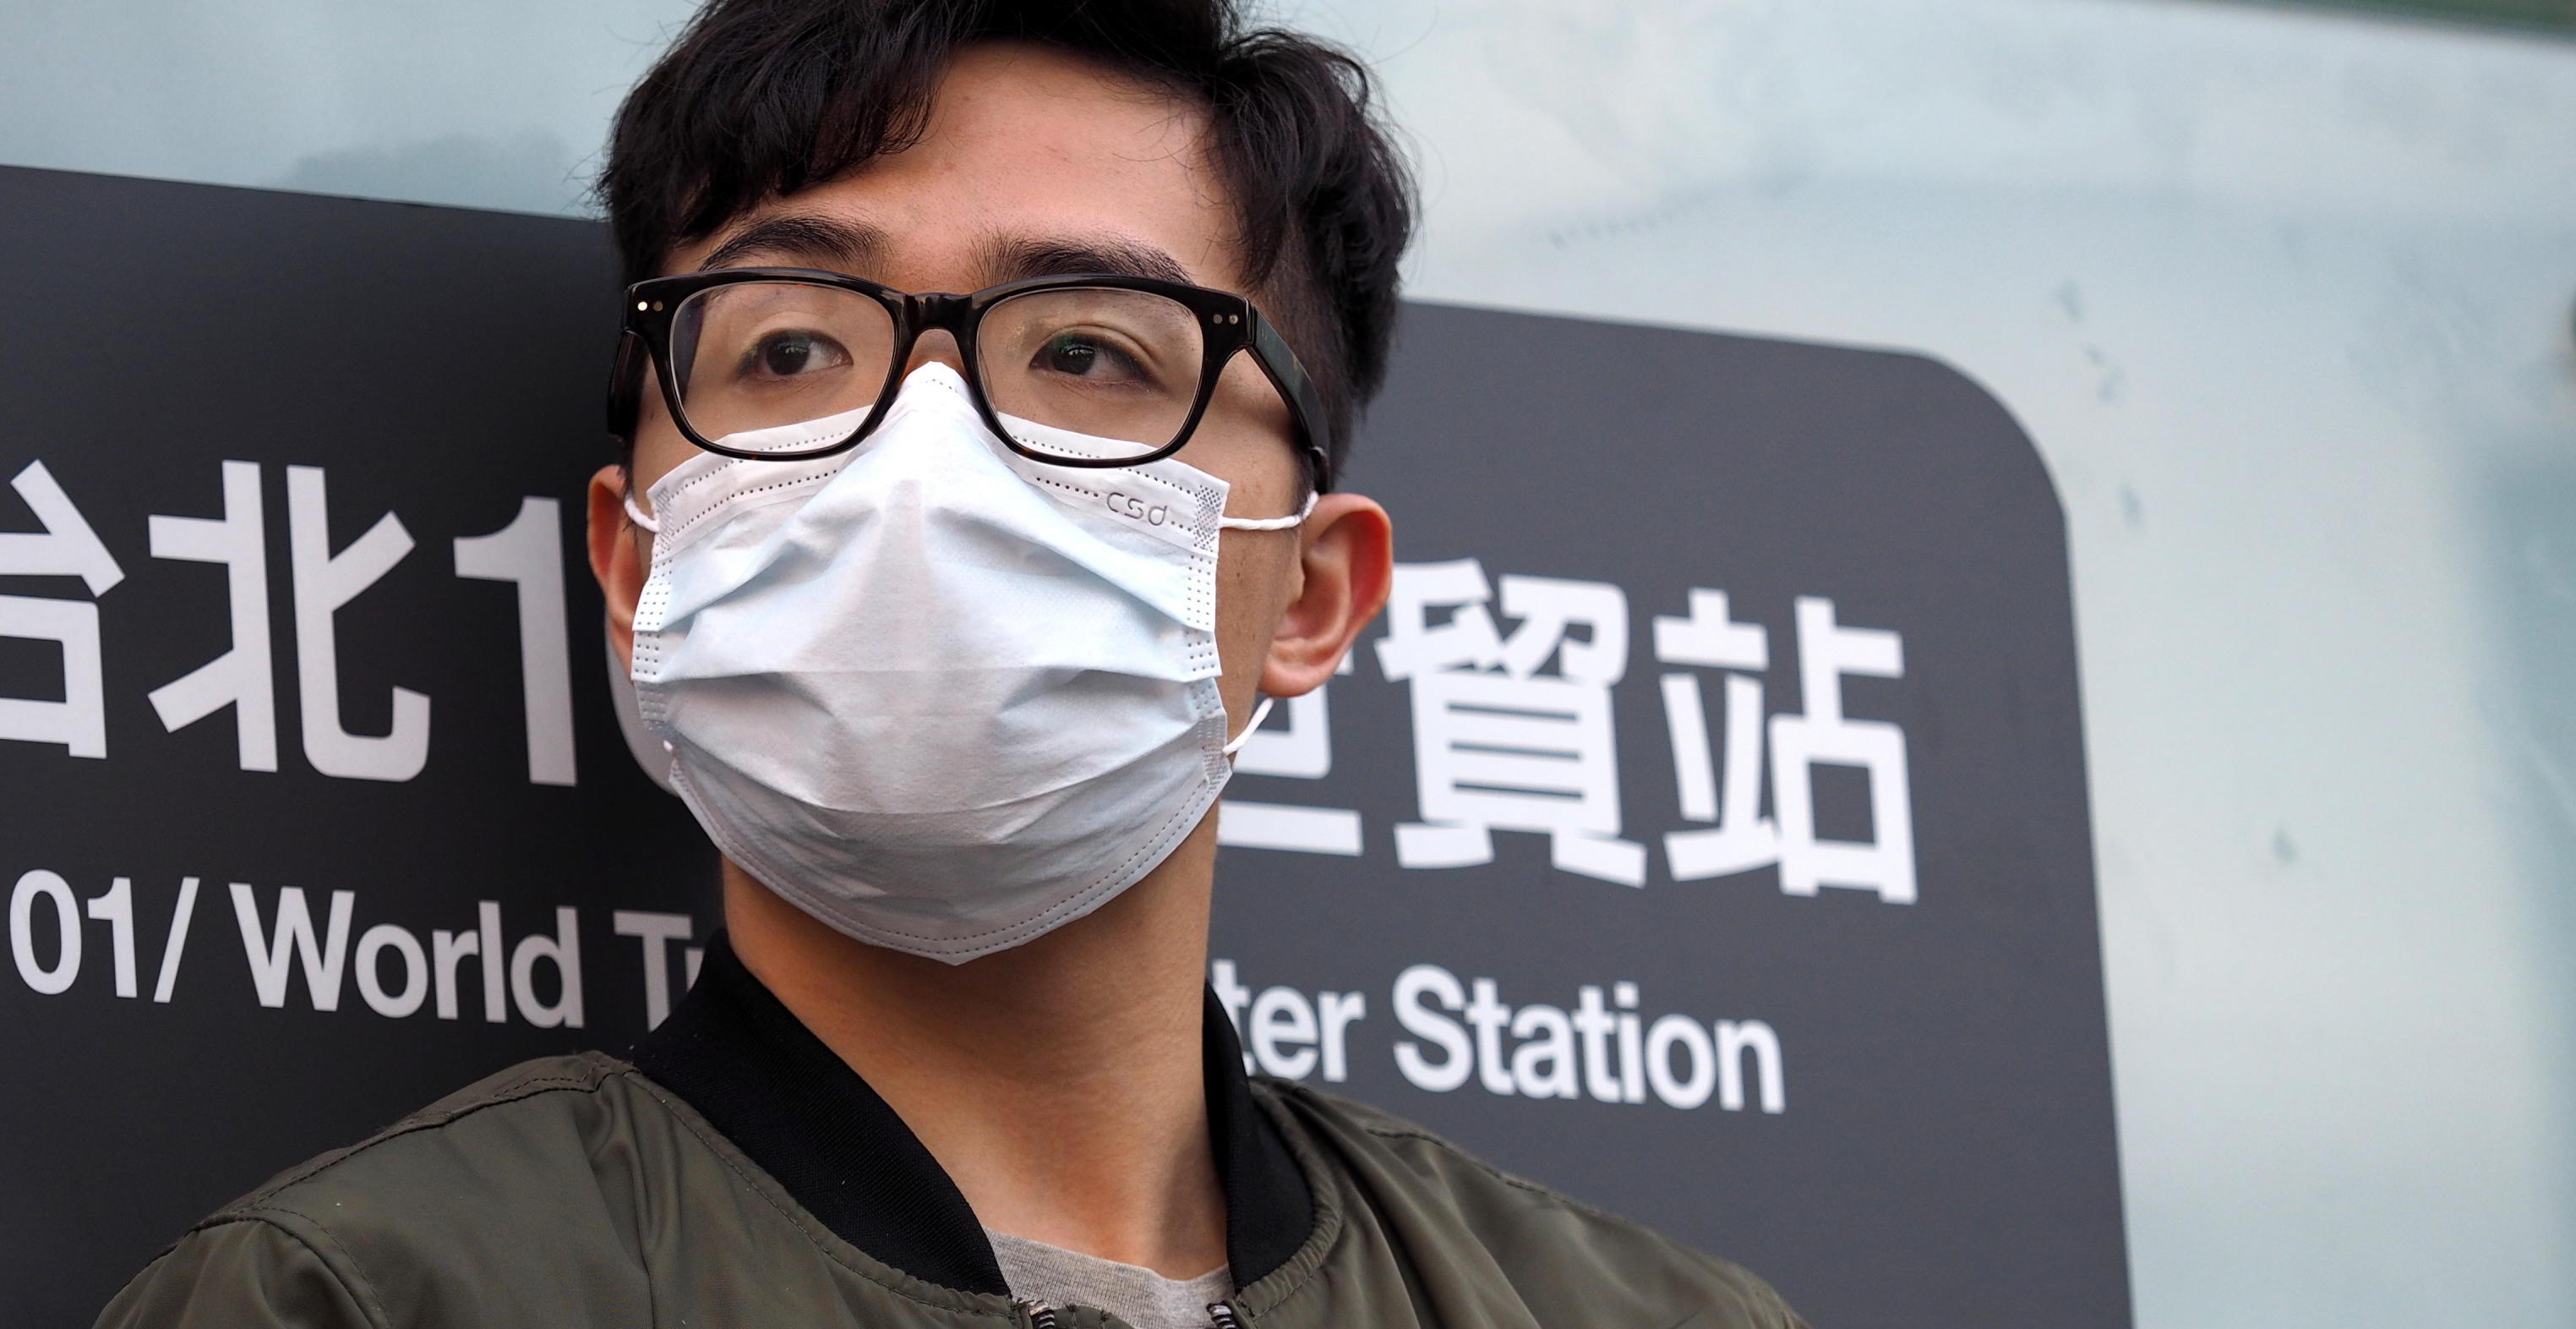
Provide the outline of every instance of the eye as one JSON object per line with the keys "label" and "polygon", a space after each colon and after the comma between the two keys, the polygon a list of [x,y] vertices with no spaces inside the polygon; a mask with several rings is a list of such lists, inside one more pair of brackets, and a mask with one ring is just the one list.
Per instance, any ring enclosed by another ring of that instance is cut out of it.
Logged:
{"label": "eye", "polygon": [[778,379],[795,378],[846,365],[851,360],[840,344],[827,336],[806,330],[781,330],[764,335],[755,342],[746,358],[748,371],[755,377]]}
{"label": "eye", "polygon": [[1067,330],[1053,335],[1044,342],[1033,360],[1033,367],[1045,373],[1083,379],[1102,384],[1146,382],[1150,377],[1136,358],[1099,335],[1079,330]]}

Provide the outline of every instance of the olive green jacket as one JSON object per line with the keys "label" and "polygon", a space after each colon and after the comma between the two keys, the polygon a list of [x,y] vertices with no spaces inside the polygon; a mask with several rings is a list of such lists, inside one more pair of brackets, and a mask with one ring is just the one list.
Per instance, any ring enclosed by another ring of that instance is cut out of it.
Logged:
{"label": "olive green jacket", "polygon": [[[909,1131],[718,946],[687,1003],[629,1061],[596,1052],[527,1062],[446,1099],[365,1142],[296,1167],[200,1223],[125,1288],[98,1322],[112,1329],[656,1327],[938,1329],[1109,1329],[1121,1323],[1097,1310],[1014,1302],[971,1212]],[[1229,1257],[1240,1292],[1211,1309],[1211,1324],[1280,1329],[1373,1327],[1790,1329],[1802,1324],[1768,1287],[1741,1269],[1496,1170],[1396,1117],[1291,1083],[1248,1081],[1221,1009],[1208,1033],[1211,1115],[1229,1207]]]}

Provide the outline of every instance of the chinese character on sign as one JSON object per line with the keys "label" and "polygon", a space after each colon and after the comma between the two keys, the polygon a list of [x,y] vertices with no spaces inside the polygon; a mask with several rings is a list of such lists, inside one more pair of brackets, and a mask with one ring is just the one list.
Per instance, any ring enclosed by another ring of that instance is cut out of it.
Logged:
{"label": "chinese character on sign", "polygon": [[[97,604],[76,600],[0,595],[0,637],[56,642],[61,649],[63,677],[62,699],[0,698],[0,739],[60,745],[75,757],[102,758],[106,755],[103,666]],[[42,525],[43,531],[0,533],[0,576],[78,576],[94,599],[119,583],[125,575],[91,527],[41,462],[31,462],[12,479],[11,486]]]}
{"label": "chinese character on sign", "polygon": [[[1758,816],[1765,730],[1762,681],[1753,675],[1768,667],[1768,637],[1763,626],[1733,621],[1723,592],[1694,588],[1688,618],[1659,617],[1655,624],[1656,653],[1661,662],[1726,670],[1723,767],[1713,760],[1700,681],[1694,673],[1668,673],[1661,679],[1683,817],[1713,826],[1666,835],[1667,858],[1677,881],[1719,877],[1777,863],[1784,893],[1813,896],[1823,885],[1873,890],[1887,903],[1912,903],[1916,896],[1905,738],[1896,724],[1844,718],[1841,679],[1847,675],[1902,677],[1902,641],[1894,632],[1840,626],[1831,599],[1800,596],[1795,607],[1803,713],[1771,716],[1767,725],[1775,819]],[[1815,830],[1811,769],[1820,763],[1859,767],[1868,776],[1873,840],[1867,843],[1820,839]]]}
{"label": "chinese character on sign", "polygon": [[[1602,583],[1507,575],[1499,580],[1502,613],[1522,621],[1508,639],[1500,635],[1489,607],[1495,589],[1477,560],[1398,566],[1388,611],[1388,633],[1377,645],[1381,670],[1390,681],[1410,681],[1420,821],[1396,827],[1397,861],[1406,868],[1460,867],[1491,862],[1493,829],[1549,834],[1552,864],[1562,870],[1634,887],[1644,884],[1645,847],[1622,838],[1611,695],[1627,664],[1627,604],[1620,587]],[[1431,612],[1446,609],[1447,621],[1434,625]]]}

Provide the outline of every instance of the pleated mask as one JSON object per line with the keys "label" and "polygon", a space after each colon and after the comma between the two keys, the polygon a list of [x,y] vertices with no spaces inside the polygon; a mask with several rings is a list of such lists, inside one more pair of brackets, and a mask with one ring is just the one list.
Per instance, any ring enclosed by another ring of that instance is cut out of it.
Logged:
{"label": "pleated mask", "polygon": [[[813,460],[743,460],[700,451],[651,486],[652,515],[628,508],[657,538],[636,615],[631,675],[643,724],[669,748],[672,785],[722,852],[773,891],[839,931],[867,942],[956,964],[1028,941],[1100,907],[1158,865],[1205,815],[1232,771],[1214,623],[1219,531],[1294,528],[1304,515],[1265,520],[1226,517],[1227,482],[1172,458],[1105,470],[1051,465],[1010,451],[980,420],[955,369],[933,362],[910,373],[881,425],[854,450]],[[728,438],[745,449],[789,446],[848,428],[866,412]],[[1133,447],[1005,418],[1062,454],[1110,456]]]}

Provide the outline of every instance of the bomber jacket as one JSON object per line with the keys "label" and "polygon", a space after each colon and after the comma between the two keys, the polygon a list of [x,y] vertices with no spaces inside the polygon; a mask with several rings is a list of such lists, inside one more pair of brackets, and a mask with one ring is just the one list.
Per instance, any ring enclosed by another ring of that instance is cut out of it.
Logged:
{"label": "bomber jacket", "polygon": [[[101,1329],[395,1328],[802,1329],[1123,1329],[1100,1310],[1014,1302],[981,1227],[956,1187],[897,1115],[716,941],[688,997],[627,1061],[598,1052],[529,1061],[457,1093],[361,1143],[295,1167],[203,1221],[135,1278],[102,1314]],[[1395,1116],[1293,1083],[1248,1078],[1230,1020],[1211,999],[1204,1042],[1210,1117],[1228,1219],[1228,1258],[1238,1293],[1210,1308],[1212,1326],[1248,1329],[1804,1329],[1801,1321],[1759,1280],[1735,1266],[1496,1170]]]}

